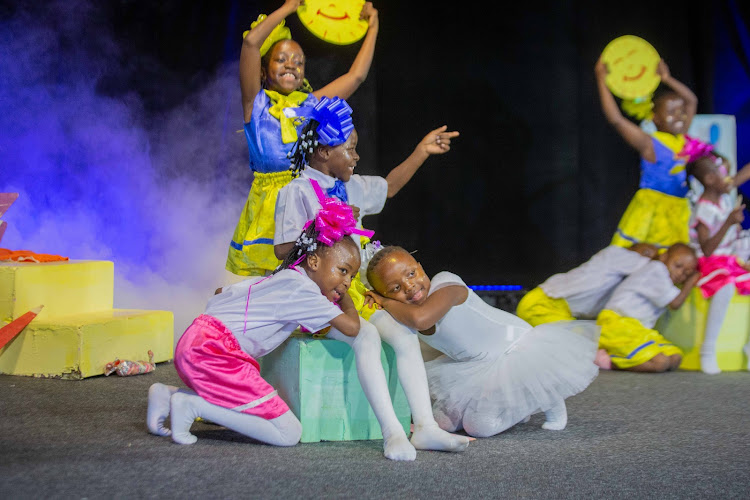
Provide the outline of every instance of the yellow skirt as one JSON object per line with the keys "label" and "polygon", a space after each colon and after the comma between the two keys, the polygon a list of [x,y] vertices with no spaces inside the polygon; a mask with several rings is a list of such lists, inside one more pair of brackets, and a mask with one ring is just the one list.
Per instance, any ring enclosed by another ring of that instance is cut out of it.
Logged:
{"label": "yellow skirt", "polygon": [[681,350],[661,335],[658,331],[645,327],[641,322],[634,318],[621,316],[613,311],[604,309],[598,316],[597,323],[601,328],[599,345],[610,354],[612,362],[616,367],[624,369],[640,365],[660,354],[667,356],[675,354],[683,354]]}
{"label": "yellow skirt", "polygon": [[270,173],[254,172],[254,179],[246,202],[237,225],[229,248],[226,269],[234,274],[244,276],[262,276],[275,269],[281,263],[274,255],[273,244],[275,225],[275,206],[280,189],[292,180],[291,171]]}
{"label": "yellow skirt", "polygon": [[677,242],[688,243],[689,239],[689,227],[690,209],[688,199],[665,194],[654,190],[644,188],[637,191],[620,220],[617,231],[610,244],[624,247],[628,247],[635,243],[640,242],[650,243],[665,248]]}
{"label": "yellow skirt", "polygon": [[516,315],[533,326],[537,326],[546,323],[557,321],[566,321],[575,320],[566,301],[561,298],[551,298],[538,286],[524,295],[519,302],[517,308]]}

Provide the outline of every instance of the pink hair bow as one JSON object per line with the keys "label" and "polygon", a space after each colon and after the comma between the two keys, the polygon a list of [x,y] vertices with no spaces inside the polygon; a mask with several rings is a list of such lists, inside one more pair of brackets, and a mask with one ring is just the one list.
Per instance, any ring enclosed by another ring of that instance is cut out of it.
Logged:
{"label": "pink hair bow", "polygon": [[707,155],[714,149],[713,145],[705,143],[695,138],[689,136],[686,134],[684,135],[686,141],[685,145],[679,154],[679,156],[686,157],[688,162],[690,162]]}
{"label": "pink hair bow", "polygon": [[310,224],[315,223],[315,226],[319,233],[317,239],[326,245],[331,246],[336,242],[340,240],[346,235],[355,234],[368,237],[374,236],[374,231],[356,228],[357,222],[352,213],[351,207],[335,198],[326,197],[319,185],[315,180],[309,179],[321,205],[320,209],[313,220],[308,221],[304,226],[303,230],[308,228]]}

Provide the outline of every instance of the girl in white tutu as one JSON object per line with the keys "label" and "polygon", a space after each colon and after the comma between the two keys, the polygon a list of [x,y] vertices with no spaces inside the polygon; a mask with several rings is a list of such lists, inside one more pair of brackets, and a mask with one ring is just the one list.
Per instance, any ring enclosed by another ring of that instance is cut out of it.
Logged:
{"label": "girl in white tutu", "polygon": [[388,312],[401,324],[415,331],[423,341],[444,354],[426,365],[435,418],[444,430],[452,432],[462,428],[470,436],[487,437],[502,432],[539,411],[545,412],[544,429],[563,430],[567,424],[567,412],[564,400],[584,390],[598,374],[599,369],[594,363],[598,339],[598,329],[593,322],[579,321],[549,323],[534,327],[512,314],[492,307],[475,294],[457,275],[447,272],[440,272],[430,280],[418,262],[402,247],[388,246],[376,253],[368,264],[367,279],[374,291],[368,293],[369,298]]}

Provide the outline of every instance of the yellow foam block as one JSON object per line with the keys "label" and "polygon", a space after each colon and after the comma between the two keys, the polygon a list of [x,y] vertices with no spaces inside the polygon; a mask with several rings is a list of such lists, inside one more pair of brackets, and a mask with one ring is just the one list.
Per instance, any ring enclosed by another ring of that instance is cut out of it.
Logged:
{"label": "yellow foam block", "polygon": [[[687,370],[700,370],[700,347],[704,338],[704,332],[710,300],[703,297],[699,289],[695,288],[679,310],[666,312],[657,322],[656,329],[669,340],[681,348],[685,354],[680,368]],[[735,294],[731,301],[719,334],[716,345],[718,366],[723,371],[732,371],[747,370],[747,358],[742,350],[750,335],[750,296]]]}
{"label": "yellow foam block", "polygon": [[153,351],[155,363],[173,359],[173,313],[168,311],[130,310],[111,310],[101,312],[70,316],[47,321],[35,319],[13,340],[0,351],[0,372],[5,374],[77,379],[104,374],[105,364],[116,359],[137,361],[148,360],[148,350]]}
{"label": "yellow foam block", "polygon": [[114,265],[111,261],[84,261],[80,260],[39,263],[0,262],[0,320],[8,322],[19,317],[31,309],[44,304],[44,308],[38,316],[37,321],[60,317],[113,309]]}

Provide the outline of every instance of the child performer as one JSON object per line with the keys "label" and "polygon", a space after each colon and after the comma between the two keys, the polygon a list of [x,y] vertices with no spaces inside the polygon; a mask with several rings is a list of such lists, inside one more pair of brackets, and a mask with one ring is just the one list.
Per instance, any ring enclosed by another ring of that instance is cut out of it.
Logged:
{"label": "child performer", "polygon": [[[709,374],[717,374],[721,372],[716,357],[716,342],[728,308],[735,290],[744,295],[750,294],[750,266],[747,262],[750,257],[750,236],[739,226],[744,219],[744,205],[734,205],[728,192],[750,179],[750,164],[744,166],[735,177],[728,176],[728,165],[725,159],[715,154],[709,154],[687,164],[687,174],[692,176],[702,184],[703,192],[696,204],[691,225],[691,243],[698,256],[698,268],[702,277],[698,284],[705,298],[711,298],[700,355],[702,372]],[[750,358],[750,341],[743,349]]]}
{"label": "child performer", "polygon": [[641,158],[641,172],[639,188],[622,217],[611,243],[625,247],[637,242],[653,243],[661,248],[665,248],[676,242],[687,243],[690,212],[689,202],[685,196],[688,192],[685,170],[685,158],[681,155],[686,143],[685,135],[697,110],[697,97],[689,88],[672,77],[666,64],[663,60],[658,63],[657,72],[662,81],[670,90],[659,93],[653,100],[653,122],[657,130],[651,136],[622,114],[605,82],[609,70],[600,58],[595,67],[595,71],[602,110],[607,120],[631,147],[637,151]]}
{"label": "child performer", "polygon": [[567,412],[564,400],[584,390],[599,373],[593,361],[597,346],[595,341],[573,331],[587,328],[597,338],[597,329],[592,323],[576,322],[546,324],[535,328],[516,316],[488,305],[457,276],[448,272],[441,272],[430,280],[418,262],[404,248],[389,246],[374,254],[367,267],[367,279],[375,291],[368,292],[369,297],[402,324],[419,332],[419,338],[445,355],[426,364],[435,417],[442,428],[451,431],[462,428],[471,436],[487,437],[503,431],[540,410],[546,414],[544,429],[559,430],[566,428]]}
{"label": "child performer", "polygon": [[[279,256],[292,245],[291,236],[311,213],[315,213],[325,201],[324,189],[331,196],[351,204],[356,215],[363,216],[380,212],[387,198],[396,194],[430,155],[448,152],[452,138],[458,136],[458,132],[445,132],[445,127],[434,130],[422,140],[410,157],[390,172],[386,178],[352,174],[359,157],[356,152],[357,134],[351,122],[351,110],[344,100],[323,98],[310,112],[309,119],[292,154],[293,168],[302,174],[279,191],[276,212],[276,251]],[[417,450],[462,451],[469,445],[469,438],[448,433],[439,428],[432,414],[426,375],[418,339],[411,333],[389,323],[387,313],[380,316],[372,306],[365,307],[365,287],[356,275],[349,292],[364,319],[360,332],[372,330],[393,348],[396,355],[399,378],[411,409],[414,426],[411,442]],[[373,384],[380,385],[386,391],[385,373],[370,378]]]}
{"label": "child performer", "polygon": [[555,321],[566,321],[578,319],[595,319],[617,285],[627,276],[647,263],[657,255],[658,250],[653,244],[637,243],[627,248],[611,245],[599,251],[583,264],[565,273],[556,274],[523,296],[518,305],[516,313],[519,317],[534,326]]}
{"label": "child performer", "polygon": [[[700,276],[696,271],[696,257],[692,247],[682,243],[675,243],[658,256],[623,280],[617,287],[597,318],[597,324],[601,326],[600,344],[610,355],[614,369],[642,372],[662,372],[677,369],[682,359],[681,350],[652,328],[666,308],[677,309],[682,305]],[[683,285],[681,289],[675,285]]]}
{"label": "child performer", "polygon": [[[386,458],[397,460],[414,460],[415,452],[393,410],[388,392],[375,392],[369,379],[373,376],[384,378],[380,357],[380,339],[374,329],[361,329],[362,320],[357,313],[347,291],[360,265],[359,247],[348,234],[373,234],[357,230],[350,207],[330,200],[304,229],[287,258],[270,277],[251,278],[227,287],[210,299],[206,309],[183,334],[175,348],[175,366],[180,377],[191,390],[155,384],[149,390],[147,424],[151,433],[171,436],[179,444],[193,444],[197,438],[188,432],[195,418],[201,417],[266,443],[283,446],[296,445],[301,435],[300,423],[274,389],[261,378],[256,359],[276,348],[300,325],[314,332],[331,325],[330,337],[347,342],[354,350],[361,384],[381,424]],[[171,411],[172,432],[162,425]]]}
{"label": "child performer", "polygon": [[366,78],[372,62],[379,24],[377,11],[370,2],[365,2],[359,18],[368,21],[368,30],[360,49],[349,71],[320,89],[313,91],[305,78],[305,56],[300,46],[291,39],[289,29],[284,26],[284,19],[298,8],[301,0],[286,0],[282,6],[267,17],[262,15],[252,25],[252,29],[245,33],[240,56],[240,79],[245,133],[249,150],[250,166],[254,177],[250,192],[231,241],[225,269],[236,275],[246,276],[267,275],[280,263],[273,252],[274,212],[278,190],[292,179],[287,154],[297,139],[297,121],[286,116],[284,110],[314,106],[322,96],[349,98]]}

